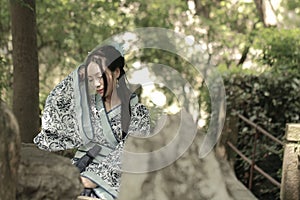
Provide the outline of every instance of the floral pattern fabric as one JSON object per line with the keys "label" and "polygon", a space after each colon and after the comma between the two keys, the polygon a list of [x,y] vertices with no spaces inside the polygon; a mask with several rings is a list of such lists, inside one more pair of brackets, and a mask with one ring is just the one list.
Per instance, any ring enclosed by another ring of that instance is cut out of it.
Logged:
{"label": "floral pattern fabric", "polygon": [[[46,102],[42,118],[42,130],[34,139],[34,143],[41,149],[49,151],[56,151],[77,148],[79,148],[85,145],[81,136],[77,115],[78,115],[75,110],[75,99],[77,98],[74,91],[75,90],[73,76],[70,75],[60,83],[59,83],[49,95]],[[119,190],[121,174],[120,168],[121,164],[121,157],[124,146],[124,141],[119,139],[122,134],[121,127],[121,106],[116,107],[107,113],[107,119],[101,119],[99,112],[92,102],[90,105],[90,119],[94,132],[94,137],[91,142],[113,149],[101,162],[92,162],[86,169],[86,171],[92,172],[103,179],[110,187],[117,191]],[[139,134],[145,136],[150,133],[150,121],[148,109],[143,104],[138,103],[131,106],[131,119],[128,134]],[[107,139],[103,133],[102,120],[107,120],[108,118],[114,137],[120,142],[114,147]],[[74,158],[73,163],[76,161]]]}

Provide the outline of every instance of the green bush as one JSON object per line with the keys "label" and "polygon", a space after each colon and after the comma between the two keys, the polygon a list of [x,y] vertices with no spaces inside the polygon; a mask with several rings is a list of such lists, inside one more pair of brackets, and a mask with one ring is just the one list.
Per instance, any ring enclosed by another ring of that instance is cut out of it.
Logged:
{"label": "green bush", "polygon": [[254,44],[254,48],[262,51],[258,59],[258,61],[262,63],[272,67],[272,71],[281,72],[285,70],[290,70],[299,71],[300,63],[300,29],[284,29],[268,28],[266,29],[259,30],[259,37],[256,38]]}
{"label": "green bush", "polygon": [[[279,140],[283,141],[285,129],[287,123],[300,123],[300,73],[287,72],[284,74],[276,74],[268,72],[260,75],[230,74],[224,75],[224,82],[226,90],[227,100],[227,121],[238,113],[243,115],[269,132]],[[281,181],[281,172],[283,147],[259,133],[257,149],[255,157],[257,165],[269,174],[279,182]],[[251,159],[253,149],[255,129],[251,128],[240,119],[237,125],[239,131],[238,138],[238,147],[247,157]],[[254,174],[253,193],[260,199],[279,199],[279,194],[280,190],[274,186],[267,180],[257,173]],[[250,166],[239,157],[236,158],[235,168],[237,176],[247,187]]]}

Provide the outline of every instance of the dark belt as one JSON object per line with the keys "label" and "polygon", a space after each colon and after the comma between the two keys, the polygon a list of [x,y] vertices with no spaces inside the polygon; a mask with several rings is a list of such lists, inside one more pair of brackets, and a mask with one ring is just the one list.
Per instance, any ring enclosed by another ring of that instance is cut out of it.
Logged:
{"label": "dark belt", "polygon": [[78,159],[80,160],[76,161],[75,166],[80,170],[78,171],[83,172],[85,169],[93,160],[99,153],[101,151],[102,147],[98,145],[94,145],[91,149],[87,151],[85,155]]}

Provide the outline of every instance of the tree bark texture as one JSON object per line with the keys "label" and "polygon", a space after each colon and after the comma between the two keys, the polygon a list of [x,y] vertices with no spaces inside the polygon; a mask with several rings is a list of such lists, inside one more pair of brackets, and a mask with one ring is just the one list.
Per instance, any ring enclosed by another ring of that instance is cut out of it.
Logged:
{"label": "tree bark texture", "polygon": [[272,3],[277,7],[280,2],[279,0],[275,1],[265,0],[256,0],[254,1],[257,9],[258,14],[260,19],[263,23],[265,27],[276,26],[277,24],[277,18],[276,16],[274,7]]}
{"label": "tree bark texture", "polygon": [[21,133],[21,138],[22,142],[32,142],[33,137],[36,135],[39,129],[39,95],[38,62],[36,26],[35,0],[10,0],[10,6],[12,30],[13,56],[13,68],[14,66],[13,74],[14,78],[13,85],[13,111],[18,121]]}
{"label": "tree bark texture", "polygon": [[17,174],[19,162],[20,140],[18,125],[16,120],[11,111],[7,108],[5,104],[1,100],[0,111],[0,200],[16,200],[16,192]]}

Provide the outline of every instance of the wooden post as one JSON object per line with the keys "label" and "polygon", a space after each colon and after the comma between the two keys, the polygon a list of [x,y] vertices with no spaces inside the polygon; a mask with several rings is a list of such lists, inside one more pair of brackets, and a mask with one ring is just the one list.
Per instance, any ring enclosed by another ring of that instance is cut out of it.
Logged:
{"label": "wooden post", "polygon": [[298,200],[300,196],[300,172],[299,168],[300,164],[299,159],[298,160],[300,153],[300,124],[287,124],[286,129],[286,141],[284,149],[284,153],[282,171],[281,190],[280,195],[282,200]]}

